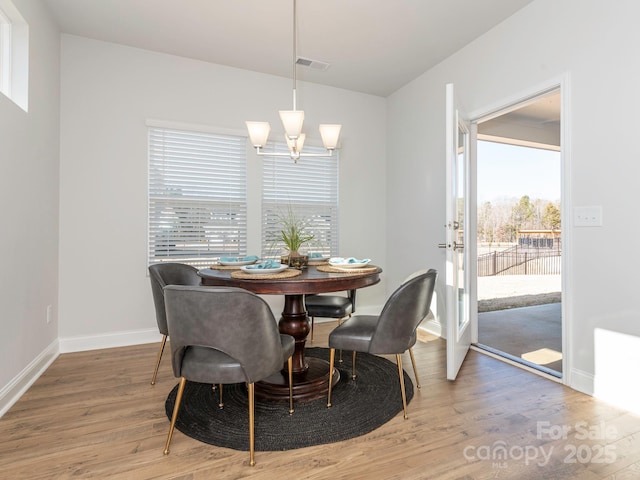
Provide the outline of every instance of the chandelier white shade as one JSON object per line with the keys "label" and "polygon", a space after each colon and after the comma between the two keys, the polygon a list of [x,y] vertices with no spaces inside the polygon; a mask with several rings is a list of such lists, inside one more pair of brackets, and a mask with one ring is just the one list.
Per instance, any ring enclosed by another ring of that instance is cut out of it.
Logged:
{"label": "chandelier white shade", "polygon": [[306,154],[302,152],[305,139],[305,135],[302,131],[304,119],[304,111],[296,109],[296,64],[297,60],[296,47],[297,42],[296,25],[296,0],[293,0],[293,109],[278,111],[285,131],[285,137],[290,153],[268,153],[262,151],[268,141],[270,126],[268,122],[245,121],[247,127],[251,144],[255,148],[258,155],[282,156],[288,156],[296,161],[301,157],[326,157],[331,156],[338,145],[341,125],[333,124],[323,124],[319,126],[320,133],[324,147],[328,152],[324,154]]}
{"label": "chandelier white shade", "polygon": [[330,151],[334,150],[337,146],[342,125],[336,124],[320,124],[319,127],[320,132],[324,147]]}
{"label": "chandelier white shade", "polygon": [[244,123],[246,123],[249,134],[250,142],[254,148],[263,148],[267,141],[270,131],[270,124],[267,122],[258,122],[248,121]]}
{"label": "chandelier white shade", "polygon": [[304,120],[304,111],[294,110],[288,111],[284,111],[279,111],[279,115],[285,130],[285,135],[290,139],[295,139],[299,137],[302,132],[302,128]]}
{"label": "chandelier white shade", "polygon": [[295,156],[291,158],[299,157],[303,147],[306,136],[305,134],[301,133],[298,137],[294,139],[285,136],[289,150],[291,154]]}

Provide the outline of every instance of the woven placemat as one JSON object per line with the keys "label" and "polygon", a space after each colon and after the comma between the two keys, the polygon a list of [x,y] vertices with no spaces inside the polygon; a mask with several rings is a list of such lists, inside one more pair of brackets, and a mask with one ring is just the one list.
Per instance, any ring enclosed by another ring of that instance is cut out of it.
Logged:
{"label": "woven placemat", "polygon": [[254,279],[258,280],[263,279],[273,279],[292,278],[301,275],[302,271],[300,270],[290,268],[281,272],[270,274],[255,274],[247,273],[241,270],[232,272],[230,276],[237,279]]}
{"label": "woven placemat", "polygon": [[317,270],[322,272],[329,273],[336,273],[357,274],[361,274],[374,272],[378,270],[378,267],[373,265],[365,267],[353,268],[343,268],[337,267],[330,265],[322,265],[317,267]]}
{"label": "woven placemat", "polygon": [[308,263],[309,266],[314,266],[327,265],[328,263],[328,259],[324,259],[326,260],[309,260]]}
{"label": "woven placemat", "polygon": [[236,266],[230,265],[228,266],[216,264],[214,264],[209,267],[210,268],[214,270],[240,270],[241,268],[241,266]]}

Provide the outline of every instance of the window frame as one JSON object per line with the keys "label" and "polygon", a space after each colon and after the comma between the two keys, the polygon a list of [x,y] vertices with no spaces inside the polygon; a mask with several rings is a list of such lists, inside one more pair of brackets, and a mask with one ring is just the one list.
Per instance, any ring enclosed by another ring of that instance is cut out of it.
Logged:
{"label": "window frame", "polygon": [[3,10],[0,4],[0,92],[4,93],[7,97],[11,97],[11,34],[12,24],[9,18]]}
{"label": "window frame", "polygon": [[28,111],[29,63],[29,26],[11,0],[0,0],[0,92],[26,112]]}

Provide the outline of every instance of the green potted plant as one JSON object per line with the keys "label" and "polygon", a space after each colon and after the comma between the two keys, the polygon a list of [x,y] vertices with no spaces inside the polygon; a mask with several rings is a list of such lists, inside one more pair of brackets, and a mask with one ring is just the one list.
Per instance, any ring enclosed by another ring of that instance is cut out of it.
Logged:
{"label": "green potted plant", "polygon": [[279,215],[278,220],[281,226],[280,239],[289,253],[281,258],[281,262],[297,268],[306,267],[308,260],[308,256],[299,254],[299,249],[305,244],[313,240],[314,236],[309,230],[310,222],[297,216],[290,206],[286,213]]}

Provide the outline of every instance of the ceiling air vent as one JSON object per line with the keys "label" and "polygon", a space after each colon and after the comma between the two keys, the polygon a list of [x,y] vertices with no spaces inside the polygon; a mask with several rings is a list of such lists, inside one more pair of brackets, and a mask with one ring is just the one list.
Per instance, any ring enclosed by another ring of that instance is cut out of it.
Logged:
{"label": "ceiling air vent", "polygon": [[301,57],[297,57],[296,65],[307,67],[313,69],[324,71],[329,68],[330,64],[316,60],[309,59]]}

